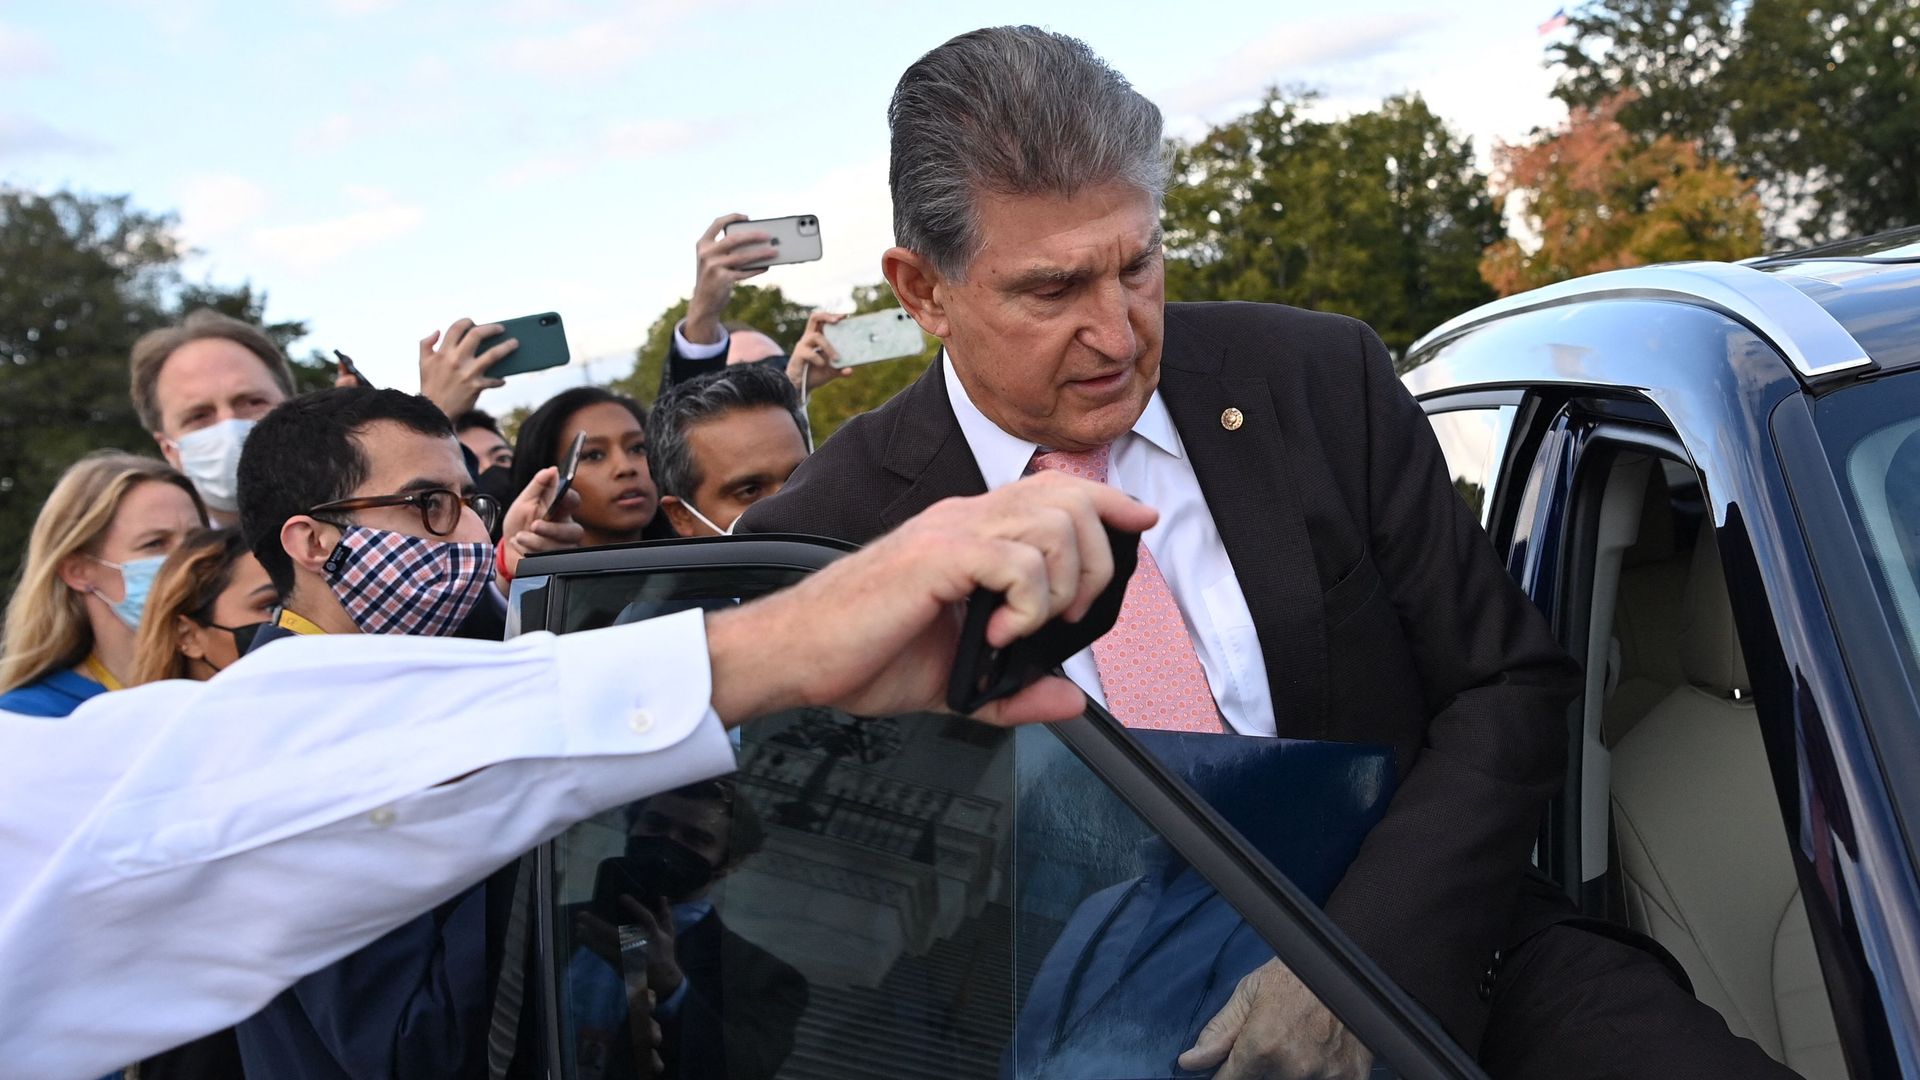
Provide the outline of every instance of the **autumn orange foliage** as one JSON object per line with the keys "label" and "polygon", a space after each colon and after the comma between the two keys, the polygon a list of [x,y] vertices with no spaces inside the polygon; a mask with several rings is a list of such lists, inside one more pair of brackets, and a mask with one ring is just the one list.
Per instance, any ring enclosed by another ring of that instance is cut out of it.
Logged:
{"label": "autumn orange foliage", "polygon": [[1593,109],[1575,108],[1565,126],[1539,134],[1533,143],[1497,146],[1495,192],[1505,205],[1512,199],[1519,217],[1514,236],[1487,247],[1480,264],[1481,277],[1502,296],[1604,270],[1683,260],[1732,260],[1760,254],[1764,240],[1759,201],[1751,183],[1720,164],[1705,160],[1696,144],[1663,135],[1649,142],[1635,138],[1616,119],[1632,96],[1622,94]]}

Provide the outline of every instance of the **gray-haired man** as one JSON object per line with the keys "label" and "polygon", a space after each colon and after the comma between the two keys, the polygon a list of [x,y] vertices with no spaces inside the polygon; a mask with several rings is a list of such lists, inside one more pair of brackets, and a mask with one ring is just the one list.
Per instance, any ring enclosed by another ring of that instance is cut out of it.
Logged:
{"label": "gray-haired man", "polygon": [[[854,419],[794,474],[785,491],[748,512],[741,529],[814,533],[863,543],[939,499],[997,488],[1032,470],[1058,468],[1102,478],[1161,510],[1115,631],[1131,648],[1090,650],[1068,661],[1065,672],[1128,724],[1392,745],[1402,779],[1391,805],[1325,906],[1331,918],[1497,1076],[1763,1076],[1785,1072],[1686,992],[1658,953],[1575,927],[1567,899],[1529,872],[1528,857],[1546,801],[1562,786],[1569,705],[1579,676],[1457,495],[1433,434],[1376,335],[1355,320],[1266,304],[1165,304],[1159,212],[1167,174],[1160,112],[1079,41],[1026,26],[965,33],[925,55],[904,73],[890,104],[895,242],[882,267],[904,307],[947,347],[943,361],[881,409]],[[1179,1063],[1229,1076],[1364,1076],[1371,1055],[1276,961],[1252,972]]]}

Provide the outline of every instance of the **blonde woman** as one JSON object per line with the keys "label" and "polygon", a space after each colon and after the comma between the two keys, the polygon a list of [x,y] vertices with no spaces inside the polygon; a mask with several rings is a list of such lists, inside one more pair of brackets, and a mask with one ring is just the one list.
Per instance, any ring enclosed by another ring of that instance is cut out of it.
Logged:
{"label": "blonde woman", "polygon": [[207,680],[245,654],[257,629],[269,621],[279,598],[266,572],[248,550],[238,528],[201,530],[188,536],[161,567],[148,600],[137,638],[131,685],[166,679]]}
{"label": "blonde woman", "polygon": [[189,481],[160,460],[103,450],[83,458],[67,470],[41,510],[30,537],[25,564],[6,614],[4,638],[0,638],[0,710],[32,716],[64,717],[91,696],[127,685],[133,670],[136,633],[150,585],[164,558],[191,532],[206,525],[205,509]]}

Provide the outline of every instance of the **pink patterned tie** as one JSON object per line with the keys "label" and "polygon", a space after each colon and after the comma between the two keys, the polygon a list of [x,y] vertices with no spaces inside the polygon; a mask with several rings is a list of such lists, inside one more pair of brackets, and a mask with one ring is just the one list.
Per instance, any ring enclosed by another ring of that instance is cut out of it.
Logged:
{"label": "pink patterned tie", "polygon": [[[1093,644],[1094,659],[1109,711],[1127,726],[1191,732],[1222,732],[1224,725],[1176,601],[1145,542],[1139,545],[1138,563],[1114,629]],[[1102,483],[1107,481],[1110,447],[1103,446],[1087,452],[1037,451],[1028,472],[1052,470]]]}

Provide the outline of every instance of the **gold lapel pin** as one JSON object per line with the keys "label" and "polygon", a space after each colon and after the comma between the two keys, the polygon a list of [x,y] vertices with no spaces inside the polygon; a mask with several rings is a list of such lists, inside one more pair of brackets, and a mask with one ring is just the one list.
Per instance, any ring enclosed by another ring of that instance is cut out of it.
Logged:
{"label": "gold lapel pin", "polygon": [[1235,431],[1242,427],[1245,418],[1239,409],[1230,407],[1223,411],[1220,417],[1221,426],[1228,431]]}

